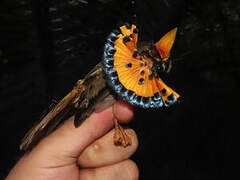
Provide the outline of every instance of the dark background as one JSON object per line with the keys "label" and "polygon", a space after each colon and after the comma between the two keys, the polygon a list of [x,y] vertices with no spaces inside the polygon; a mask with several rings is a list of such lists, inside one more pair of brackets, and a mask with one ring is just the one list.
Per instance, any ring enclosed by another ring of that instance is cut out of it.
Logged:
{"label": "dark background", "polygon": [[126,0],[97,0],[93,1],[81,0],[48,1],[44,0],[0,0],[0,116],[1,122],[0,131],[1,137],[0,178],[4,178],[22,154],[18,148],[21,139],[34,122],[39,119],[42,112],[50,104],[52,99],[60,99],[71,90],[75,82],[86,74],[95,64],[101,60],[103,46],[107,35],[121,23],[135,21],[140,31],[140,39],[157,41],[165,33],[178,25],[178,32],[176,42],[173,48],[172,56],[175,60],[172,71],[166,78],[166,83],[178,92],[181,96],[180,102],[172,107],[155,110],[146,110],[136,109],[136,115],[134,120],[130,125],[137,133],[139,137],[139,148],[133,157],[140,169],[140,179],[236,179],[239,175],[239,94],[240,66],[238,41],[240,40],[240,1],[228,0],[204,0],[200,1],[188,0],[163,0],[137,1],[133,4]]}

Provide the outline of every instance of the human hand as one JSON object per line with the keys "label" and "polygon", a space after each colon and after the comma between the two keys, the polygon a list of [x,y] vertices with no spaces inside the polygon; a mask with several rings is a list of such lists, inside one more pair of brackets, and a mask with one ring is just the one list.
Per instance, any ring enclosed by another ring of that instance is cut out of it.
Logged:
{"label": "human hand", "polygon": [[19,160],[6,179],[7,180],[55,180],[87,180],[89,179],[108,180],[112,179],[117,180],[138,179],[139,174],[138,169],[135,163],[128,159],[136,150],[138,145],[137,137],[135,133],[132,129],[125,130],[132,140],[132,145],[125,148],[114,145],[113,141],[114,129],[112,129],[113,125],[113,119],[112,110],[121,123],[129,122],[133,116],[133,112],[131,107],[121,102],[117,102],[112,106],[101,112],[95,113],[85,120],[79,128],[74,128],[73,118],[68,119],[64,124],[51,134],[40,142],[31,152],[26,154]]}

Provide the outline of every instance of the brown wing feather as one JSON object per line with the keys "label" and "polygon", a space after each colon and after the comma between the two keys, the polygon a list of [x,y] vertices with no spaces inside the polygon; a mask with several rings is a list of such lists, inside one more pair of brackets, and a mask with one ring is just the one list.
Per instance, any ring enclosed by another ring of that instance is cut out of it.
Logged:
{"label": "brown wing feather", "polygon": [[72,108],[73,104],[74,101],[75,103],[77,98],[78,99],[85,90],[84,86],[80,86],[82,87],[75,88],[69,93],[54,107],[52,109],[40,122],[30,129],[24,137],[20,146],[21,151],[22,150],[29,150],[35,145],[44,137],[46,136],[53,131],[63,118],[69,113]]}
{"label": "brown wing feather", "polygon": [[104,77],[103,76],[102,65],[103,64],[99,63],[87,74],[83,80],[79,80],[76,84],[73,90],[69,93],[54,107],[50,109],[50,112],[45,115],[40,122],[30,129],[23,139],[19,149],[24,150],[31,150],[39,141],[50,133],[58,126],[60,122],[68,116],[72,111],[76,114],[74,123],[77,128],[82,121],[88,117],[96,109],[96,105],[103,101],[109,94]]}
{"label": "brown wing feather", "polygon": [[[74,123],[77,128],[85,118],[86,119],[92,112],[93,112],[99,108],[99,104],[103,104],[102,103],[106,97],[107,98],[110,94],[110,93],[107,87],[106,81],[105,81],[103,72],[102,65],[100,62],[99,64],[95,66],[91,72],[87,74],[83,83],[86,89],[86,92],[83,100],[79,102],[79,106],[76,113]],[[105,103],[105,107],[106,107],[112,104],[109,100],[109,103],[106,105]]]}
{"label": "brown wing feather", "polygon": [[114,103],[116,101],[113,96],[112,96],[107,88],[106,88],[99,92],[99,95],[94,98],[90,99],[88,106],[84,108],[78,108],[75,114],[75,115],[74,123],[75,127],[81,126],[80,125],[91,113],[96,111],[100,111],[108,107]]}

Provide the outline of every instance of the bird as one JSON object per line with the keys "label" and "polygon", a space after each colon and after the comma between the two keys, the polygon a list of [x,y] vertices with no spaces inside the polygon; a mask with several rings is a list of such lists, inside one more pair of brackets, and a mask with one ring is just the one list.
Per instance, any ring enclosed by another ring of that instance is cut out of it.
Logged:
{"label": "bird", "polygon": [[[170,52],[173,46],[176,37],[177,27],[167,32],[157,43],[149,42],[138,42],[138,37],[139,31],[135,24],[124,24],[118,29],[111,32],[107,38],[103,50],[103,56],[101,61],[82,79],[78,80],[71,91],[61,100],[50,107],[48,112],[41,118],[40,122],[33,126],[25,135],[20,145],[20,150],[29,151],[37,145],[41,139],[45,137],[55,130],[61,122],[69,116],[74,115],[74,125],[76,128],[80,126],[82,122],[94,112],[103,110],[111,105],[118,99],[125,101],[133,106],[137,106],[143,108],[156,108],[167,107],[177,102],[180,95],[164,83],[161,77],[164,73],[168,73],[171,69],[172,65],[170,56]],[[115,133],[113,138],[114,144],[126,147],[131,145],[131,140],[118,121],[114,116]]]}

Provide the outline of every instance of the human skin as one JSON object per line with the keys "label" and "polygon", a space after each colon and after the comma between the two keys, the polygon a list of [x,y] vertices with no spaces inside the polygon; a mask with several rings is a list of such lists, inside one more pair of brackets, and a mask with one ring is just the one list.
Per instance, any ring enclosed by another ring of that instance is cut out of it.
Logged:
{"label": "human skin", "polygon": [[114,131],[113,126],[113,113],[121,123],[127,123],[133,118],[133,108],[122,102],[118,102],[103,111],[94,113],[82,123],[79,128],[74,128],[73,117],[69,119],[55,131],[47,137],[42,140],[31,152],[25,154],[17,163],[10,172],[6,179],[7,180],[78,180],[112,180],[110,179],[117,180],[134,180],[139,178],[139,172],[137,166],[133,161],[128,159],[137,149],[138,143],[136,133],[131,129],[126,130],[127,133],[131,138],[133,144],[125,148],[114,145],[113,140]]}

